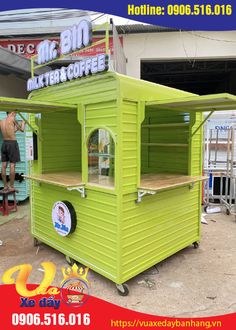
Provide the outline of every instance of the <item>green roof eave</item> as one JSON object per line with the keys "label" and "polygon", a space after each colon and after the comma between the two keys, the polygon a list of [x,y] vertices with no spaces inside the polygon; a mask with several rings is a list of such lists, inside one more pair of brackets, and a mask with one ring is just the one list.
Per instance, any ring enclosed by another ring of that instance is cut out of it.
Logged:
{"label": "green roof eave", "polygon": [[173,99],[169,99],[158,101],[152,101],[146,102],[146,107],[159,110],[172,110],[186,112],[200,112],[219,111],[236,110],[236,96],[226,93],[222,93],[220,94],[216,94],[200,96],[190,96],[182,98]]}

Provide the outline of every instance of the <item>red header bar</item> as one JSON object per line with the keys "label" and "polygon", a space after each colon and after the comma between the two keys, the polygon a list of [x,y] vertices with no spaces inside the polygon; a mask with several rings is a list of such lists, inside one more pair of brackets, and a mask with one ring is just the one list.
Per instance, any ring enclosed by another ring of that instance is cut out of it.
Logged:
{"label": "red header bar", "polygon": [[[38,38],[36,39],[0,39],[0,46],[6,48],[11,51],[15,53],[26,57],[29,58],[34,55],[37,54],[37,47],[40,42],[46,39],[44,38]],[[93,46],[83,52],[73,54],[73,56],[92,56],[105,53],[105,42],[96,46]],[[109,38],[109,48],[111,52],[112,55],[113,51],[113,38]],[[102,39],[100,38],[93,38],[93,43],[97,42],[98,41]],[[47,39],[58,41],[59,43],[59,38],[49,38]],[[123,39],[124,38],[120,37],[120,41],[123,46]]]}

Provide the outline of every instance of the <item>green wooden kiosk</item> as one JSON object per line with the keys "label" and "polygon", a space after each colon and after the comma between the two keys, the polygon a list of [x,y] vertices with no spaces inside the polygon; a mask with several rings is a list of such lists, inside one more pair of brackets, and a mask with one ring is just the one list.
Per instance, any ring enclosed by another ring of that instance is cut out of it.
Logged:
{"label": "green wooden kiosk", "polygon": [[[32,92],[29,100],[0,98],[1,111],[12,110],[40,114],[33,125],[38,133],[38,159],[33,162],[32,172],[28,177],[31,181],[31,229],[33,237],[59,251],[72,259],[85,265],[116,283],[119,293],[124,295],[128,294],[126,281],[166,258],[192,244],[196,246],[200,238],[201,193],[202,175],[202,138],[203,112],[207,111],[211,113],[218,110],[236,109],[236,97],[228,94],[201,96],[132,78],[108,71],[103,73],[80,78]],[[60,202],[71,215],[69,228],[65,223],[64,230],[55,224],[55,216],[61,209]]]}

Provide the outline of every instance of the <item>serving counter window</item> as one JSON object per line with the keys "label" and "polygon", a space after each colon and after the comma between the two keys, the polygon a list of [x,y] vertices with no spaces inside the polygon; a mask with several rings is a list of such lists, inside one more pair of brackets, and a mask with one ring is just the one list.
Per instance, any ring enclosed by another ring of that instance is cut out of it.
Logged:
{"label": "serving counter window", "polygon": [[39,149],[38,147],[39,159],[34,161],[34,173],[28,176],[30,179],[67,188],[76,187],[82,184],[81,153],[81,126],[77,119],[77,110],[72,110],[70,111],[62,111],[47,113],[42,113],[38,122],[40,135],[38,139]]}
{"label": "serving counter window", "polygon": [[163,110],[158,110],[151,107],[147,107],[145,113],[145,119],[142,124],[141,131],[141,180],[140,187],[144,189],[160,190],[192,183],[196,178],[189,176],[189,138],[190,116],[188,113],[182,112]]}
{"label": "serving counter window", "polygon": [[109,131],[102,129],[97,129],[93,131],[88,140],[88,183],[96,184],[107,187],[114,187],[114,170],[115,154],[114,141]]}
{"label": "serving counter window", "polygon": [[165,111],[148,108],[146,110],[145,119],[142,124],[141,139],[141,153],[142,161],[141,174],[150,173],[175,173],[186,175],[188,174],[188,152],[189,130],[189,115],[183,112]]}

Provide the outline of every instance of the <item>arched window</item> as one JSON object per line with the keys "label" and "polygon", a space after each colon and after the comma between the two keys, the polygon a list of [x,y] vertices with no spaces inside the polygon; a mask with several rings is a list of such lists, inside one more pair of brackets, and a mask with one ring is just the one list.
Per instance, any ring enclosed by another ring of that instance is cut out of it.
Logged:
{"label": "arched window", "polygon": [[102,129],[96,129],[90,136],[88,142],[88,182],[91,183],[97,184],[101,186],[110,187],[114,187],[114,177],[115,155],[115,145],[113,139],[111,135],[108,130]]}

